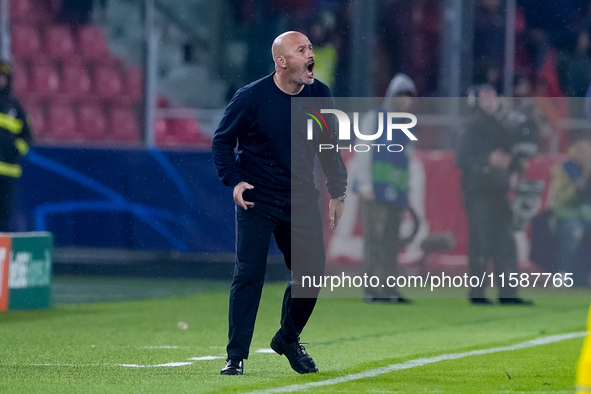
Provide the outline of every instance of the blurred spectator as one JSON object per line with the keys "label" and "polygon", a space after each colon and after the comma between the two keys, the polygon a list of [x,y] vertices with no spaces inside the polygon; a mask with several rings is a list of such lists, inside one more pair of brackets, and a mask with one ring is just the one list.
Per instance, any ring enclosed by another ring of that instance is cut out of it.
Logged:
{"label": "blurred spectator", "polygon": [[566,152],[569,145],[569,131],[560,125],[559,120],[569,118],[570,112],[568,100],[564,96],[560,89],[556,68],[556,50],[550,49],[546,51],[544,64],[538,71],[533,80],[533,91],[532,95],[537,106],[545,117],[549,120],[553,133],[553,137],[547,150],[554,153],[559,152]]}
{"label": "blurred spectator", "polygon": [[335,72],[337,68],[338,59],[338,55],[335,47],[331,41],[332,30],[334,29],[335,22],[333,13],[328,12],[324,12],[319,21],[313,24],[310,30],[310,39],[314,47],[313,49],[316,60],[315,71],[316,78],[323,82],[331,88],[334,88],[335,78]]}
{"label": "blurred spectator", "polygon": [[514,90],[514,104],[513,106],[516,111],[525,115],[527,119],[531,121],[538,132],[540,138],[538,142],[538,150],[547,153],[550,142],[554,136],[552,128],[548,119],[537,105],[532,97],[533,93],[533,81],[529,76],[523,75],[517,75]]}
{"label": "blurred spectator", "polygon": [[557,272],[573,273],[573,279],[576,285],[588,285],[589,268],[591,267],[591,133],[586,131],[574,136],[574,141],[570,150],[568,159],[555,167],[553,176],[555,193],[555,198],[552,208],[553,215],[556,219],[556,234],[558,241],[558,247]]}
{"label": "blurred spectator", "polygon": [[561,89],[567,97],[584,97],[589,81],[591,81],[591,62],[590,51],[591,45],[589,31],[582,31],[571,37],[569,44],[562,48],[557,57],[557,71],[560,83]]}
{"label": "blurred spectator", "polygon": [[32,140],[32,135],[28,119],[22,107],[12,95],[12,87],[13,71],[11,65],[5,61],[0,61],[0,232],[6,232],[10,230],[9,225],[15,189],[18,179],[22,176],[21,158],[27,154]]}
{"label": "blurred spectator", "polygon": [[[474,117],[467,127],[461,141],[460,149],[457,155],[457,164],[461,172],[462,196],[467,215],[468,229],[468,255],[470,274],[480,277],[487,272],[489,258],[494,264],[496,274],[504,273],[506,277],[518,271],[515,239],[513,235],[513,217],[508,196],[510,189],[510,181],[517,167],[513,165],[512,155],[514,140],[503,116],[501,104],[495,90],[489,85],[471,88],[469,94],[469,103],[474,111]],[[516,304],[527,305],[531,303],[517,297],[517,288],[499,287],[499,303],[504,304]],[[470,288],[469,295],[470,301],[474,304],[489,305],[494,303],[485,297],[485,287]]]}
{"label": "blurred spectator", "polygon": [[[399,249],[401,245],[399,232],[402,212],[406,209],[408,203],[409,183],[409,168],[410,152],[409,139],[402,133],[392,134],[393,140],[388,142],[384,131],[375,143],[384,144],[398,144],[406,148],[400,153],[390,153],[384,147],[381,151],[357,152],[352,172],[354,187],[360,195],[364,242],[364,259],[365,271],[368,275],[380,277],[380,283],[384,283],[388,277],[397,274]],[[397,74],[391,81],[381,108],[369,112],[362,121],[362,130],[369,134],[369,130],[377,130],[380,116],[385,118],[388,111],[405,112],[409,111],[413,103],[412,97],[417,95],[416,88],[412,80],[404,74]],[[396,287],[365,287],[365,302],[409,303],[400,293]],[[387,120],[383,119],[383,125]]]}

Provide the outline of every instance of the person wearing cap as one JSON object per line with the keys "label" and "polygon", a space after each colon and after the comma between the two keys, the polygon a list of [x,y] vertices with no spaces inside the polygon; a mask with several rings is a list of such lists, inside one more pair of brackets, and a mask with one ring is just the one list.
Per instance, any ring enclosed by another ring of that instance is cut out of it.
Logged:
{"label": "person wearing cap", "polygon": [[9,232],[9,227],[15,189],[18,179],[22,176],[21,158],[27,154],[32,140],[30,123],[22,107],[12,94],[12,81],[13,73],[12,66],[7,61],[0,61],[0,232]]}

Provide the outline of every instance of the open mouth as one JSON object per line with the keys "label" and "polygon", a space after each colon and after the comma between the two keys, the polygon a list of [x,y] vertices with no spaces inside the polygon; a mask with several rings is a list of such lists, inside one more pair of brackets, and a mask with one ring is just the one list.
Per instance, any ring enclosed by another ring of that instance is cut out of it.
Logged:
{"label": "open mouth", "polygon": [[307,72],[309,77],[313,78],[314,76],[314,67],[315,63],[314,60],[309,61],[306,66],[306,70]]}

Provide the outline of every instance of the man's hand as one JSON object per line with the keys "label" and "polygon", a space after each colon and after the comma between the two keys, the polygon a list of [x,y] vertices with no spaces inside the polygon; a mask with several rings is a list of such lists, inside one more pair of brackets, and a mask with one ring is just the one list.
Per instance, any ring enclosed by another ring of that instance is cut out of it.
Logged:
{"label": "man's hand", "polygon": [[254,189],[254,186],[244,181],[242,181],[235,186],[233,190],[233,197],[236,204],[246,210],[250,207],[254,207],[254,202],[245,201],[243,198],[243,194],[246,189]]}
{"label": "man's hand", "polygon": [[330,230],[334,230],[337,226],[344,209],[344,202],[337,199],[331,199],[329,203],[329,217],[331,221],[329,228]]}
{"label": "man's hand", "polygon": [[490,153],[489,158],[489,163],[491,166],[506,170],[508,169],[511,163],[511,156],[502,150],[501,149],[497,149]]}

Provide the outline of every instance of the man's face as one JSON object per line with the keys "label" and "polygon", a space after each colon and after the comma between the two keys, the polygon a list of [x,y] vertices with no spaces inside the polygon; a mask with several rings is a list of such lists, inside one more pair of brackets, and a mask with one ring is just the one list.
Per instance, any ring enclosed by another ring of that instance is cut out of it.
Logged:
{"label": "man's face", "polygon": [[493,90],[484,90],[479,93],[478,98],[478,104],[481,109],[486,113],[490,115],[496,113],[499,107],[499,100],[495,91]]}
{"label": "man's face", "polygon": [[314,81],[314,68],[315,60],[312,45],[306,36],[302,34],[295,34],[286,38],[287,42],[285,42],[285,56],[288,72],[292,81],[297,83],[311,85]]}

